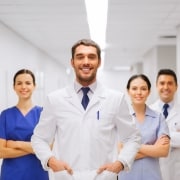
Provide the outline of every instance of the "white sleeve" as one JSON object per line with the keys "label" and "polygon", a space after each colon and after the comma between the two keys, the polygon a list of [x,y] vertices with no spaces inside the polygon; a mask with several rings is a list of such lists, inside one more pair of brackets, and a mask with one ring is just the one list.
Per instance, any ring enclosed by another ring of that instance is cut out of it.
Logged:
{"label": "white sleeve", "polygon": [[34,151],[37,157],[39,158],[44,169],[46,170],[48,169],[47,164],[48,159],[53,156],[52,149],[51,151],[50,145],[52,144],[54,137],[54,136],[56,129],[55,120],[54,120],[51,106],[48,100],[47,101],[44,107],[43,108],[39,122],[36,126],[34,130],[34,132],[31,138],[31,143]]}

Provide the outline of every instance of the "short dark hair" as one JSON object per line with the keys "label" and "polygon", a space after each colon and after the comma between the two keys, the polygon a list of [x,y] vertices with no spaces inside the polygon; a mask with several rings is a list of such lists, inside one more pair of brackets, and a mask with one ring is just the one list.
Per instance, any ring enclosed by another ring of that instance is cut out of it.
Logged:
{"label": "short dark hair", "polygon": [[160,69],[158,72],[157,76],[156,81],[157,82],[160,75],[169,75],[173,77],[176,84],[177,85],[178,84],[177,79],[176,73],[171,69]]}
{"label": "short dark hair", "polygon": [[128,89],[126,90],[129,90],[131,82],[135,79],[139,78],[143,79],[147,84],[148,88],[149,91],[151,88],[151,84],[149,79],[146,75],[142,74],[136,74],[132,76],[131,76],[128,81],[127,84],[126,88]]}
{"label": "short dark hair", "polygon": [[72,58],[74,58],[75,51],[78,46],[83,45],[87,46],[91,46],[95,47],[97,51],[98,59],[101,59],[101,50],[99,45],[94,41],[90,39],[82,39],[78,41],[72,46],[71,50]]}
{"label": "short dark hair", "polygon": [[22,69],[18,71],[17,71],[14,76],[13,79],[13,85],[15,85],[15,82],[18,75],[23,74],[27,74],[31,75],[31,76],[33,80],[33,84],[36,85],[35,76],[32,71],[31,71],[27,69]]}

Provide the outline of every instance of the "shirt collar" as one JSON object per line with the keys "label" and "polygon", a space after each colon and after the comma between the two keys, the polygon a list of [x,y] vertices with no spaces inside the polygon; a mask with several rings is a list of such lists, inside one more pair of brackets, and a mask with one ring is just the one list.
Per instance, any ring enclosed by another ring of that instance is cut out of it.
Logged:
{"label": "shirt collar", "polygon": [[[154,117],[156,113],[151,109],[149,108],[150,107],[146,105],[145,114],[145,116],[149,116]],[[132,106],[131,105],[130,112],[133,116],[136,116],[134,110]]]}
{"label": "shirt collar", "polygon": [[[83,86],[79,83],[76,81],[74,83],[74,88],[76,93],[80,93],[79,92]],[[89,87],[91,92],[94,93],[95,90],[97,86],[97,81],[95,81],[95,82],[89,85],[88,87]]]}
{"label": "shirt collar", "polygon": [[[163,107],[165,103],[166,102],[164,102],[161,100],[159,100],[159,105],[162,111],[163,111]],[[174,105],[174,101],[171,101],[167,103],[169,106],[168,110],[169,109],[171,109]]]}

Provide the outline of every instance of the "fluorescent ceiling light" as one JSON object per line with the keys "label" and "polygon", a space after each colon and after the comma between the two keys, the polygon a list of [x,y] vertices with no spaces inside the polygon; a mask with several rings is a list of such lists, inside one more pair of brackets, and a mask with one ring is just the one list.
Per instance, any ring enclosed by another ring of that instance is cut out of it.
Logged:
{"label": "fluorescent ceiling light", "polygon": [[[108,4],[108,0],[85,0],[87,14],[87,18],[89,26],[90,34],[91,39],[98,43],[103,51],[104,48],[105,50],[106,44],[106,30],[107,22]],[[102,55],[103,55],[101,58],[102,61],[101,68],[103,68],[105,52],[103,52]]]}
{"label": "fluorescent ceiling light", "polygon": [[108,4],[108,0],[85,0],[86,6],[87,16],[90,32],[91,39],[97,42],[101,47],[103,49],[105,48],[106,40],[106,32],[107,20]]}

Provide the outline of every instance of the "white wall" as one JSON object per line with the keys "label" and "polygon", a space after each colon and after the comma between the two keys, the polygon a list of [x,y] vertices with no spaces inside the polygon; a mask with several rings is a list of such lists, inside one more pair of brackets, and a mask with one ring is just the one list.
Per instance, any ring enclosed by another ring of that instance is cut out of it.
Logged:
{"label": "white wall", "polygon": [[148,104],[150,104],[154,102],[157,97],[156,88],[156,78],[155,80],[157,73],[158,69],[157,64],[157,49],[155,48],[153,48],[149,50],[144,56],[143,66],[142,70],[143,68],[143,73],[148,76],[149,79],[151,83],[151,92],[149,97],[147,101]]}
{"label": "white wall", "polygon": [[15,33],[6,27],[2,24],[0,24],[0,64],[1,62],[0,69],[0,87],[1,91],[0,96],[1,101],[0,106],[0,111],[8,106],[16,105],[16,96],[13,89],[13,77],[16,71],[22,68],[27,68],[31,70],[35,73],[37,82],[37,87],[34,96],[37,103],[42,104],[45,95],[52,90],[56,89],[57,87],[62,86],[66,83],[67,75],[64,68],[58,63],[53,59],[39,49],[35,47],[27,41],[23,39]]}
{"label": "white wall", "polygon": [[178,25],[177,28],[177,39],[176,54],[176,58],[177,56],[176,61],[176,65],[178,80],[178,84],[177,97],[179,100],[180,102],[180,25]]}
{"label": "white wall", "polygon": [[165,68],[169,68],[175,71],[176,73],[176,46],[174,45],[162,45],[164,46],[160,45],[162,46],[157,46],[157,54],[158,62],[157,60],[158,68],[158,69]]}

